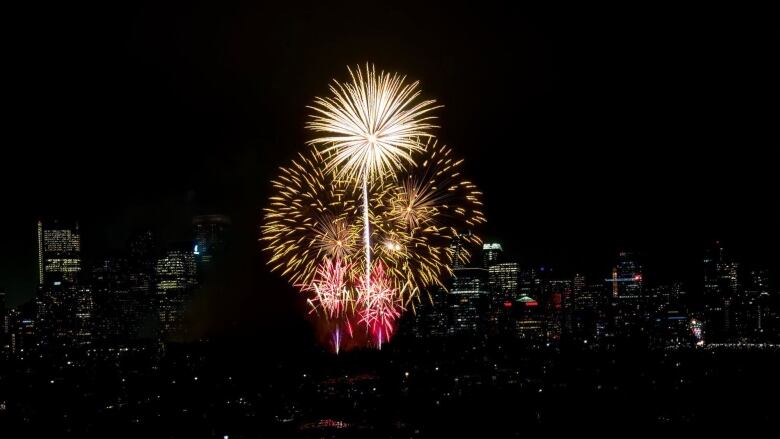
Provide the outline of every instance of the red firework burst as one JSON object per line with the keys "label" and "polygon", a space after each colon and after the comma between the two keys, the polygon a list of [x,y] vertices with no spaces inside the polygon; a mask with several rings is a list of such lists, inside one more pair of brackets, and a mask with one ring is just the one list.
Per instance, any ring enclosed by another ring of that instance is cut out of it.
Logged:
{"label": "red firework burst", "polygon": [[388,341],[394,332],[394,324],[403,309],[402,304],[396,293],[392,280],[385,271],[385,267],[380,259],[374,264],[369,280],[360,275],[356,281],[358,293],[357,303],[359,323],[365,325],[370,335],[377,347],[381,348],[382,343]]}
{"label": "red firework burst", "polygon": [[340,258],[326,259],[319,265],[315,273],[314,278],[310,284],[301,286],[301,292],[310,292],[315,295],[309,301],[315,309],[321,308],[327,317],[332,319],[342,316],[346,311],[351,298],[348,282],[350,273],[352,269],[352,264],[344,263]]}

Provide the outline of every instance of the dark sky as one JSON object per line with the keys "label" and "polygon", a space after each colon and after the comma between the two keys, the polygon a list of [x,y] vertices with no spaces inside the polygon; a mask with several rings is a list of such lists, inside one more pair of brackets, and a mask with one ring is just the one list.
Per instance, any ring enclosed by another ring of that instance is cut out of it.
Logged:
{"label": "dark sky", "polygon": [[364,1],[351,7],[294,7],[295,2],[146,2],[140,1],[18,6],[5,13],[4,92],[6,135],[1,183],[4,207],[0,220],[5,236],[0,253],[0,287],[8,290],[14,304],[32,296],[34,283],[34,220],[41,215],[81,219],[85,252],[89,258],[122,248],[132,228],[149,226],[159,230],[167,241],[187,238],[192,213],[221,211],[234,217],[236,237],[233,259],[239,273],[215,301],[267,307],[298,305],[258,299],[289,294],[275,277],[267,275],[255,238],[273,171],[304,149],[306,106],[314,96],[324,94],[330,78],[346,76],[345,66],[367,62],[420,80],[425,94],[441,102],[439,137],[467,159],[467,170],[484,190],[489,223],[485,236],[501,240],[514,256],[527,263],[553,263],[565,274],[577,269],[596,276],[606,274],[618,248],[640,251],[649,276],[659,280],[697,278],[701,251],[710,239],[722,239],[737,258],[754,265],[778,268],[778,210],[777,188],[778,30],[772,14],[755,10],[609,8],[545,9],[479,4],[426,6]]}

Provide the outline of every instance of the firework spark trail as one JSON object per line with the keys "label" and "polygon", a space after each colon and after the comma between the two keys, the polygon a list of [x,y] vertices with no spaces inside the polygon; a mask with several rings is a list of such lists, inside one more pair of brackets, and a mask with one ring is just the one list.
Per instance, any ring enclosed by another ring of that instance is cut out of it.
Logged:
{"label": "firework spark trail", "polygon": [[365,74],[359,66],[354,70],[348,69],[352,81],[343,83],[336,81],[330,86],[331,96],[315,98],[314,104],[308,107],[315,112],[306,128],[325,135],[308,141],[310,145],[319,146],[322,152],[331,154],[326,170],[338,170],[339,175],[357,182],[363,176],[369,183],[415,163],[411,154],[425,150],[420,138],[434,138],[431,130],[437,127],[430,123],[435,117],[427,114],[438,108],[433,100],[419,101],[418,81],[407,85],[403,76],[383,72],[377,73],[374,67],[365,66]]}
{"label": "firework spark trail", "polygon": [[371,257],[370,234],[369,208],[368,187],[368,177],[364,174],[363,181],[363,225],[365,261],[365,278],[366,286],[370,282],[371,272]]}
{"label": "firework spark trail", "polygon": [[333,341],[335,352],[338,356],[340,350],[341,340],[341,335],[340,328],[341,327],[337,326],[333,334]]}
{"label": "firework spark trail", "polygon": [[364,325],[378,347],[392,336],[395,321],[400,315],[402,306],[393,286],[393,282],[388,275],[381,260],[377,260],[368,279],[361,278],[358,284],[359,293],[357,306],[360,323]]}
{"label": "firework spark trail", "polygon": [[371,280],[371,254],[368,186],[371,180],[402,169],[407,165],[415,165],[411,152],[424,151],[424,145],[419,142],[420,137],[433,137],[429,130],[436,127],[427,122],[433,118],[425,114],[436,108],[433,99],[415,103],[420,92],[416,90],[418,83],[404,84],[405,78],[380,72],[377,76],[375,68],[367,66],[365,73],[358,66],[356,73],[349,69],[352,83],[340,83],[336,81],[330,88],[333,97],[316,98],[314,105],[309,107],[316,112],[306,127],[314,131],[328,133],[324,136],[313,139],[308,143],[322,146],[322,152],[331,154],[325,170],[338,170],[339,175],[361,180],[363,197],[363,230],[365,269],[365,285]]}
{"label": "firework spark trail", "polygon": [[478,244],[480,239],[470,231],[485,220],[481,208],[481,194],[471,182],[461,179],[460,160],[453,159],[450,148],[435,142],[432,110],[439,108],[433,100],[421,100],[417,82],[407,83],[404,76],[378,71],[367,64],[365,68],[348,69],[350,81],[332,81],[329,97],[317,97],[309,108],[314,111],[305,127],[318,134],[308,144],[313,147],[308,155],[300,154],[273,182],[274,191],[261,228],[261,239],[271,254],[269,265],[308,296],[313,312],[337,324],[330,335],[335,351],[340,352],[344,331],[353,338],[353,323],[364,327],[378,349],[392,337],[396,320],[408,306],[414,311],[414,301],[426,287],[443,286],[441,275],[450,271],[454,259],[468,263],[469,249],[453,249],[451,243]]}
{"label": "firework spark trail", "polygon": [[337,258],[330,259],[326,258],[319,266],[316,271],[314,279],[310,284],[298,285],[302,292],[309,292],[314,293],[314,297],[308,301],[315,310],[319,307],[328,318],[333,319],[340,317],[346,312],[350,301],[350,292],[348,284],[349,278],[352,268],[352,264],[345,263]]}

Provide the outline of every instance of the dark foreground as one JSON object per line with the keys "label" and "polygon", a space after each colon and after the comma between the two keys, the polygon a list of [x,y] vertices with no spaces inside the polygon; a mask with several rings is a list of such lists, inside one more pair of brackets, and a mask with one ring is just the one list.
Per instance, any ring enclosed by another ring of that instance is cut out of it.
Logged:
{"label": "dark foreground", "polygon": [[421,343],[410,340],[389,345],[382,351],[357,351],[336,355],[314,352],[293,355],[247,342],[207,342],[170,346],[163,353],[157,346],[141,344],[120,349],[97,349],[0,361],[0,423],[5,437],[50,435],[56,437],[336,437],[520,437],[532,432],[601,432],[631,435],[648,431],[697,433],[730,430],[778,431],[780,353],[771,349],[740,349],[653,351],[619,349],[615,351],[552,350],[530,352],[510,343],[487,346],[475,342]]}

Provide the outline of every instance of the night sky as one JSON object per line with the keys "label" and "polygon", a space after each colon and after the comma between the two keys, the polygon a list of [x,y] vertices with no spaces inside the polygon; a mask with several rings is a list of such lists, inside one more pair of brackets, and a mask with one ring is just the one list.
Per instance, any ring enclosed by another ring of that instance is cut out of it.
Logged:
{"label": "night sky", "polygon": [[0,283],[15,305],[33,296],[35,280],[34,222],[39,215],[80,219],[83,232],[83,250],[87,259],[122,250],[132,230],[145,226],[158,230],[165,241],[187,239],[192,214],[218,212],[232,216],[235,231],[229,280],[208,296],[205,319],[221,327],[238,318],[283,320],[302,306],[279,278],[268,274],[256,238],[273,171],[305,148],[307,103],[326,92],[331,77],[345,78],[347,65],[369,62],[420,80],[425,95],[441,102],[439,137],[467,159],[466,170],[484,191],[488,221],[485,237],[501,241],[509,252],[524,263],[554,264],[564,276],[577,270],[596,277],[605,276],[619,248],[639,251],[650,280],[699,280],[701,252],[710,240],[719,239],[743,262],[760,267],[779,268],[777,171],[778,33],[772,14],[710,9],[532,9],[503,6],[418,6],[364,2],[349,8],[305,7],[227,2],[157,1],[15,6],[5,13],[4,102],[7,112],[1,184],[3,199]]}

